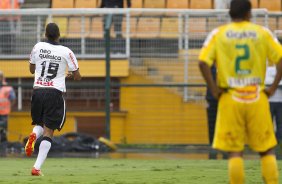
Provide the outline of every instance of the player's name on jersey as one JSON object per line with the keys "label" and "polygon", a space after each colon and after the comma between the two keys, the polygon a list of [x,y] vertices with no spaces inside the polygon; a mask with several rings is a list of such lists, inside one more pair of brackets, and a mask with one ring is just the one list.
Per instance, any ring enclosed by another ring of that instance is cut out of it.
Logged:
{"label": "player's name on jersey", "polygon": [[258,77],[251,77],[247,78],[230,78],[228,79],[228,83],[231,88],[234,87],[242,87],[252,85],[258,85],[262,84],[262,80]]}
{"label": "player's name on jersey", "polygon": [[51,59],[56,61],[59,62],[62,60],[61,56],[57,56],[53,54],[53,56],[51,50],[44,49],[40,49],[40,52],[39,57],[42,59]]}
{"label": "player's name on jersey", "polygon": [[231,30],[229,31],[227,31],[226,34],[227,38],[234,39],[247,39],[245,38],[257,39],[257,33],[254,31],[245,31],[241,32],[243,31],[238,32]]}

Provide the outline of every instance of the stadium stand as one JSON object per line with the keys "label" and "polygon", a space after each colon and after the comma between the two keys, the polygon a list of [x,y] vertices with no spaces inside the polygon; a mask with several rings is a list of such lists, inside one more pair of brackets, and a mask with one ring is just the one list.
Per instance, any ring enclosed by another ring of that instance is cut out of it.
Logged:
{"label": "stadium stand", "polygon": [[258,8],[259,7],[258,4],[258,0],[250,0],[252,4],[252,8]]}
{"label": "stadium stand", "polygon": [[90,19],[89,17],[85,17],[84,20],[84,25],[82,28],[83,23],[83,19],[80,17],[70,17],[69,20],[68,28],[67,33],[67,37],[70,38],[75,38],[86,37],[89,35],[90,31]]}
{"label": "stadium stand", "polygon": [[[268,28],[272,31],[277,30],[277,18],[275,17],[268,17],[268,22],[267,20]],[[265,24],[266,23],[264,18],[263,17],[259,17],[257,18],[256,18],[255,22],[260,25],[264,26]]]}
{"label": "stadium stand", "polygon": [[154,18],[144,17],[140,17],[137,26],[137,32],[136,37],[141,38],[155,38],[159,37],[160,33],[160,18]]}
{"label": "stadium stand", "polygon": [[[144,4],[143,8],[151,8],[155,9],[164,8],[166,7],[166,1],[164,0],[153,0],[155,1],[149,0],[144,0]],[[156,12],[152,12],[150,13],[146,13],[146,16],[159,16],[164,14],[165,13]]]}
{"label": "stadium stand", "polygon": [[[187,0],[180,0],[176,1],[172,0],[167,0],[166,4],[166,8],[173,9],[188,9],[189,7],[189,1]],[[169,16],[177,16],[177,14],[171,12],[167,12],[166,15]]]}
{"label": "stadium stand", "polygon": [[207,31],[209,32],[221,25],[225,24],[225,22],[223,18],[221,17],[222,18],[214,17],[210,17],[206,19],[207,23]]}
{"label": "stadium stand", "polygon": [[52,8],[74,8],[74,0],[62,0],[64,1],[60,0],[52,0]]}
{"label": "stadium stand", "polygon": [[[277,30],[282,30],[282,17],[277,17]],[[281,34],[277,35],[281,37],[282,35]]]}
{"label": "stadium stand", "polygon": [[[132,1],[131,2],[131,8],[143,8],[143,0],[134,0]],[[126,4],[126,3],[125,2],[125,4]]]}
{"label": "stadium stand", "polygon": [[51,2],[51,0],[25,0],[23,4],[22,3],[21,8],[25,9],[28,8],[50,8]]}
{"label": "stadium stand", "polygon": [[179,34],[179,22],[178,18],[164,18],[162,19],[161,30],[160,37],[163,38],[178,38]]}
{"label": "stadium stand", "polygon": [[97,0],[97,8],[100,8],[101,4],[101,1],[103,0]]}
{"label": "stadium stand", "polygon": [[212,0],[190,0],[190,8],[193,9],[212,9],[213,7],[213,5]]}
{"label": "stadium stand", "polygon": [[75,0],[75,8],[96,8],[98,7],[97,0]]}
{"label": "stadium stand", "polygon": [[[131,0],[131,8],[160,8],[183,9],[189,9],[187,8],[196,9],[212,9],[214,5],[214,1],[212,0],[157,0]],[[50,3],[52,8],[99,8],[102,0],[63,0],[65,1],[59,0],[46,0],[42,1],[36,0],[26,0],[26,2],[23,6],[24,8],[37,7],[41,8],[45,7],[49,7]],[[281,0],[251,0],[253,8],[265,8],[271,11],[281,11]],[[126,0],[124,0],[124,7],[128,7],[127,6]]]}
{"label": "stadium stand", "polygon": [[259,7],[261,8],[265,8],[269,10],[270,11],[281,11],[281,0],[260,0],[260,2]]}
{"label": "stadium stand", "polygon": [[189,7],[189,5],[188,0],[176,0],[178,1],[172,0],[167,0],[167,4],[166,8],[175,9],[188,9]]}
{"label": "stadium stand", "polygon": [[152,0],[154,1],[150,0],[144,0],[144,8],[165,8],[166,6],[165,7],[166,1],[164,0]]}
{"label": "stadium stand", "polygon": [[90,27],[90,32],[89,37],[92,38],[103,38],[103,18],[99,17],[96,17],[92,18],[92,19]]}
{"label": "stadium stand", "polygon": [[[130,33],[130,37],[132,38],[135,38],[136,36],[137,26],[137,22],[138,18],[136,17],[131,17],[130,20],[130,31],[129,29]],[[123,21],[122,26],[123,37],[125,37],[126,31],[126,20],[124,17]]]}
{"label": "stadium stand", "polygon": [[[201,33],[205,33],[209,32],[207,30],[207,20],[206,18],[196,17],[192,17],[194,18],[189,18],[189,23],[188,30],[189,28],[188,32],[192,34],[194,33],[196,35],[201,35]],[[197,22],[197,24],[194,23]]]}

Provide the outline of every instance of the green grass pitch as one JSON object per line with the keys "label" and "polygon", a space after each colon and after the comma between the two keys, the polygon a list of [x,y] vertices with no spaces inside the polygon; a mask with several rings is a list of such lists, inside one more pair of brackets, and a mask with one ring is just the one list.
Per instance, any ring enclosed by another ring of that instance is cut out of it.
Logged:
{"label": "green grass pitch", "polygon": [[[227,160],[199,160],[171,159],[155,160],[121,159],[67,158],[48,158],[45,163],[42,169],[45,176],[39,177],[30,176],[31,168],[36,158],[0,158],[0,183],[7,184],[30,184],[34,183],[46,184],[55,183],[60,184],[64,183],[69,184],[222,184],[228,184],[227,169]],[[260,172],[260,164],[259,160],[247,160],[245,163],[246,179],[246,184],[263,184]],[[282,168],[282,161],[279,161],[279,168]],[[281,169],[280,171],[280,176],[282,176]]]}

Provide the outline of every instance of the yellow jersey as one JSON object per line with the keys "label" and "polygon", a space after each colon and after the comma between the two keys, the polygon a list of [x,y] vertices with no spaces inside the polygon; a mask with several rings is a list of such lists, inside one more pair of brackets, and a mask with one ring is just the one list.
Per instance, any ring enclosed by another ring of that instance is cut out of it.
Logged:
{"label": "yellow jersey", "polygon": [[199,60],[205,62],[210,66],[215,63],[217,68],[217,85],[222,88],[233,89],[237,89],[241,92],[247,93],[254,90],[258,92],[264,89],[265,73],[266,71],[267,61],[276,64],[282,57],[282,47],[277,40],[267,28],[257,25],[247,21],[240,22],[233,22],[217,28],[210,33],[205,42],[199,56]]}

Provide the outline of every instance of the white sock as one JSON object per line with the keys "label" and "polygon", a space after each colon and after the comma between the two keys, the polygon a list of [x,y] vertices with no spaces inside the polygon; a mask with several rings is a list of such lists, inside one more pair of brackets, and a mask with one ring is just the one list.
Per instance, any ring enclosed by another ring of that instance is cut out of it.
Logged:
{"label": "white sock", "polygon": [[37,139],[41,136],[43,135],[43,128],[41,126],[38,125],[34,126],[34,127],[32,132],[36,134],[36,139]]}
{"label": "white sock", "polygon": [[42,140],[39,147],[39,151],[36,162],[35,161],[34,167],[35,169],[40,170],[41,167],[47,157],[47,155],[51,147],[51,142],[47,140]]}

